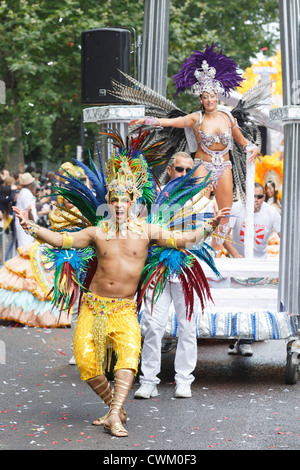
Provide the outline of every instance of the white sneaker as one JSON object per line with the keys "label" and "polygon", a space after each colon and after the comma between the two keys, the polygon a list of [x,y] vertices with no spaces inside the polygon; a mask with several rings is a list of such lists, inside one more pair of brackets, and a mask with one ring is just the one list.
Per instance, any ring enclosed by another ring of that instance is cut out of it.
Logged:
{"label": "white sneaker", "polygon": [[233,345],[233,344],[229,346],[228,350],[228,354],[231,355],[238,355],[239,353],[239,351],[237,345]]}
{"label": "white sneaker", "polygon": [[76,363],[75,358],[73,355],[69,361],[69,365],[75,365]]}
{"label": "white sneaker", "polygon": [[242,356],[246,356],[249,357],[253,355],[253,352],[250,344],[242,344],[240,345],[239,346],[239,351]]}
{"label": "white sneaker", "polygon": [[140,398],[147,399],[151,397],[155,397],[159,395],[158,393],[157,386],[156,384],[142,384],[136,392],[135,391],[134,398]]}
{"label": "white sneaker", "polygon": [[175,397],[178,398],[188,398],[192,396],[191,387],[191,385],[190,384],[180,383],[176,385],[175,393]]}

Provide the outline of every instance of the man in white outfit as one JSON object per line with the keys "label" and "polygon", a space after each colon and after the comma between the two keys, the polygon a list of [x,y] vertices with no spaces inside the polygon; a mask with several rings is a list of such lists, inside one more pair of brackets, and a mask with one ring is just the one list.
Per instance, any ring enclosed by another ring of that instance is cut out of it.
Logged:
{"label": "man in white outfit", "polygon": [[[175,357],[175,380],[176,384],[175,395],[176,398],[187,398],[192,396],[191,389],[191,385],[194,380],[193,372],[196,366],[197,360],[197,343],[195,317],[194,314],[189,322],[186,317],[186,309],[184,296],[180,281],[176,279],[172,280],[168,280],[165,288],[158,301],[154,304],[152,314],[151,311],[151,293],[147,296],[145,304],[144,317],[144,330],[145,332],[141,360],[141,367],[140,386],[133,396],[136,398],[148,398],[158,396],[158,391],[157,386],[160,382],[158,375],[161,369],[161,344],[165,331],[168,320],[169,311],[173,301],[174,307],[178,324],[178,340]],[[193,160],[187,153],[179,152],[172,157],[167,168],[168,173],[171,179],[181,176],[185,176],[187,172],[193,168]],[[200,201],[202,206],[211,201],[204,196]],[[196,301],[194,305],[198,305]]]}
{"label": "man in white outfit", "polygon": [[[37,214],[36,205],[36,200],[35,193],[36,185],[35,178],[29,173],[25,173],[20,175],[19,181],[22,187],[17,197],[16,206],[22,211],[24,211],[30,206],[29,218],[36,223],[38,218]],[[17,244],[18,247],[26,245],[35,242],[34,238],[27,234],[25,232],[20,225],[18,217],[15,221]]]}
{"label": "man in white outfit", "polygon": [[[268,241],[273,232],[276,232],[280,238],[281,217],[278,211],[272,206],[265,202],[264,187],[259,183],[254,183],[254,234],[253,257],[259,259],[263,259],[267,257]],[[229,224],[232,230],[231,235],[232,243],[228,240],[224,242],[224,246],[232,258],[244,258],[245,248],[245,230],[246,210],[245,206],[241,201],[237,201],[232,205],[231,216],[229,220]],[[234,347],[229,346],[228,354],[233,355],[252,356],[253,354],[251,346],[252,340],[243,339],[238,341]]]}
{"label": "man in white outfit", "polygon": [[[254,187],[255,197],[254,206],[254,234],[253,257],[262,259],[267,257],[268,241],[273,232],[276,232],[280,238],[280,232],[281,218],[279,212],[272,206],[263,201],[265,201],[264,187],[260,184],[255,182]],[[232,205],[231,214],[229,221],[229,225],[232,229],[231,233],[231,237],[233,244],[228,241],[224,242],[224,245],[228,251],[231,257],[238,258],[243,258],[245,250],[244,239],[245,241],[245,230],[246,210],[245,206],[241,201],[237,201]]]}

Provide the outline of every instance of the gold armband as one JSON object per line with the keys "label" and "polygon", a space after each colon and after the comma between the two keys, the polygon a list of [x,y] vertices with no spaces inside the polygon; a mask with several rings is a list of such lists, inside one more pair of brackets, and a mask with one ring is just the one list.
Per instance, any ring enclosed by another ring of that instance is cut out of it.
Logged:
{"label": "gold armband", "polygon": [[63,237],[62,246],[63,249],[68,249],[72,248],[73,242],[73,237],[66,233],[63,233]]}
{"label": "gold armband", "polygon": [[177,241],[174,237],[174,235],[166,239],[166,244],[167,248],[177,248]]}

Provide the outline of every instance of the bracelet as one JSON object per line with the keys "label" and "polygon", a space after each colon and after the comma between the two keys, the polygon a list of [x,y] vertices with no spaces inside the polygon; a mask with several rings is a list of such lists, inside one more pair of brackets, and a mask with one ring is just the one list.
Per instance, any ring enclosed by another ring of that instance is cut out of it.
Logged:
{"label": "bracelet", "polygon": [[40,229],[39,225],[38,225],[31,221],[28,221],[25,226],[24,229],[24,230],[27,234],[32,236],[33,238],[38,239],[37,234],[38,230]]}
{"label": "bracelet", "polygon": [[[161,124],[158,118],[156,118],[146,117],[145,120],[144,124],[147,125],[151,126],[154,125],[155,127],[162,128]],[[158,125],[155,124],[157,121]]]}
{"label": "bracelet", "polygon": [[[259,149],[256,145],[252,143],[250,143],[246,144],[243,148],[244,151],[247,155],[247,152],[251,152],[251,150],[256,149],[260,150]],[[257,157],[260,163],[262,163],[262,161],[259,155],[257,155]]]}
{"label": "bracelet", "polygon": [[226,224],[218,226],[216,241],[216,242],[218,245],[222,245],[227,236],[230,231],[231,228],[227,222]]}
{"label": "bracelet", "polygon": [[73,237],[66,233],[63,233],[63,237],[62,246],[63,249],[68,249],[72,248],[73,242]]}
{"label": "bracelet", "polygon": [[243,148],[244,152],[249,152],[254,149],[258,149],[258,148],[255,144],[251,143],[246,144]]}

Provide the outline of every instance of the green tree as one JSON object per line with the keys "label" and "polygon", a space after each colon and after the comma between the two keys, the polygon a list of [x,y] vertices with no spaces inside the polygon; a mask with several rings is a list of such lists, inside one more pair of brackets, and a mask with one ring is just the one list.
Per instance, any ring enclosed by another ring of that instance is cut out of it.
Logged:
{"label": "green tree", "polygon": [[[0,105],[0,164],[17,171],[17,165],[34,161],[64,161],[76,156],[76,147],[79,143],[82,107],[81,100],[81,32],[90,29],[108,27],[134,27],[139,35],[143,32],[144,0],[39,0],[0,0],[0,78],[6,84],[6,105]],[[278,9],[277,0],[239,0],[227,0],[226,4],[221,0],[202,2],[198,0],[170,0],[170,13],[168,75],[168,97],[173,98],[174,89],[170,77],[177,72],[182,63],[193,50],[200,49],[212,41],[223,47],[224,52],[233,57],[242,68],[248,66],[250,58],[263,47],[267,47],[270,54],[274,52],[275,45],[273,35],[267,35],[263,28],[264,24],[278,20]],[[178,97],[178,104],[188,109],[193,105],[189,97]]]}
{"label": "green tree", "polygon": [[2,130],[0,140],[5,165],[17,169],[17,164],[26,161],[40,161],[48,158],[53,161],[69,159],[76,156],[76,147],[79,143],[80,121],[82,109],[80,92],[81,88],[81,32],[88,29],[121,26],[128,27],[128,21],[143,24],[143,0],[136,1],[141,4],[137,14],[131,2],[113,0],[100,2],[93,0],[46,0],[38,2],[27,0],[8,0],[0,2],[0,36],[1,40],[0,57],[0,78],[6,83],[6,105],[0,108],[1,114],[0,121]]}

